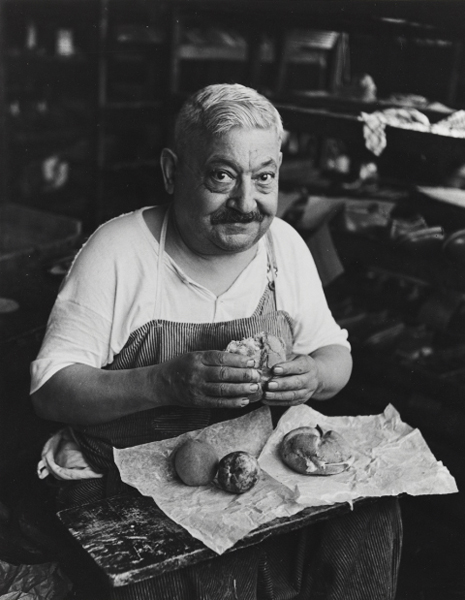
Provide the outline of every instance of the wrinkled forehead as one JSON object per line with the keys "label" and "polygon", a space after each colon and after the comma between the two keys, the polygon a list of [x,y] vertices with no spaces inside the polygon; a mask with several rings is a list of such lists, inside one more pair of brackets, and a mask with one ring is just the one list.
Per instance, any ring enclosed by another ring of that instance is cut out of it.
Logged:
{"label": "wrinkled forehead", "polygon": [[219,134],[213,134],[203,129],[196,129],[184,138],[182,147],[177,150],[177,154],[180,159],[188,157],[195,157],[199,160],[203,160],[212,155],[221,153],[228,154],[244,151],[253,148],[255,152],[261,152],[279,156],[281,143],[279,135],[275,128],[271,127],[266,129],[262,128],[249,128],[240,126],[236,126],[226,132]]}

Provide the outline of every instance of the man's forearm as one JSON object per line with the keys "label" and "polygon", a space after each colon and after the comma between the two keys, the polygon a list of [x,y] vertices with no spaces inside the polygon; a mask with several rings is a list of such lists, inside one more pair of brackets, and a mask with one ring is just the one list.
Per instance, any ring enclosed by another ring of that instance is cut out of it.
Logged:
{"label": "man's forearm", "polygon": [[158,375],[156,366],[125,370],[109,371],[80,364],[74,364],[59,371],[38,390],[32,396],[34,407],[39,417],[59,422],[84,425],[103,423],[137,412],[168,404],[161,379]]}
{"label": "man's forearm", "polygon": [[317,350],[310,355],[316,361],[318,368],[318,373],[319,387],[312,397],[318,400],[324,400],[332,397],[342,389],[349,381],[352,370],[352,358],[349,350],[343,346],[339,345],[328,345]]}

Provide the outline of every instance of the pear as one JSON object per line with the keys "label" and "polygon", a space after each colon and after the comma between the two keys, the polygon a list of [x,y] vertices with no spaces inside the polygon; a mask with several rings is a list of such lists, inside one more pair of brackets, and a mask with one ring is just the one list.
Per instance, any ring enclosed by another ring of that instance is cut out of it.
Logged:
{"label": "pear", "polygon": [[186,485],[195,486],[209,485],[213,480],[216,474],[218,465],[218,457],[216,451],[209,443],[195,439],[189,439],[176,449],[173,460],[175,469],[178,476]]}

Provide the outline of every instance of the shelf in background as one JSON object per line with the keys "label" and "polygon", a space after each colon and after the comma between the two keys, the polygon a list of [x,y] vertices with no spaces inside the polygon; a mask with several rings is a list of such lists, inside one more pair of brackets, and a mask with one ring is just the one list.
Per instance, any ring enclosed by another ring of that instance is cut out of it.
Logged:
{"label": "shelf in background", "polygon": [[[276,107],[282,116],[285,129],[296,130],[313,134],[342,139],[350,142],[352,148],[364,149],[365,145],[363,130],[365,122],[355,115],[335,112],[330,110],[325,110],[275,102]],[[395,127],[386,125],[387,148],[390,151],[428,156],[429,158],[442,157],[446,154],[457,154],[465,157],[465,138],[455,137],[433,133]]]}
{"label": "shelf in background", "polygon": [[89,62],[88,57],[84,54],[80,53],[76,53],[69,55],[50,54],[35,52],[22,52],[8,51],[5,55],[8,60],[12,61],[16,61],[19,63],[31,63],[35,66],[39,63],[65,65],[67,66],[72,65],[83,65]]}
{"label": "shelf in background", "polygon": [[323,109],[305,108],[297,105],[277,102],[274,103],[283,120],[285,129],[292,131],[296,130],[317,135],[322,135],[350,140],[354,146],[365,147],[363,136],[363,122],[356,116],[349,114],[338,113]]}
{"label": "shelf in background", "polygon": [[205,46],[190,44],[180,46],[176,52],[177,58],[187,60],[218,60],[245,61],[247,58],[247,48],[243,47]]}
{"label": "shelf in background", "polygon": [[283,11],[283,2],[267,2],[265,11],[262,2],[251,2],[247,0],[197,0],[177,0],[176,4],[178,8],[198,14],[209,14],[214,8],[216,16],[221,15],[229,21],[242,23],[246,13],[250,22],[274,30],[276,23],[288,27],[301,27],[311,23],[312,29],[318,29],[354,33],[358,32],[363,33],[369,32],[380,37],[400,36],[431,39],[462,39],[465,31],[465,5],[460,1],[447,2],[447,11],[444,7],[444,0],[412,0],[408,2],[347,2],[347,0],[333,0],[329,3],[318,0],[296,0],[286,3]]}
{"label": "shelf in background", "polygon": [[457,109],[438,104],[436,109],[434,103],[423,106],[419,105],[408,105],[387,99],[367,100],[356,98],[347,97],[322,91],[294,91],[290,94],[277,96],[270,98],[274,102],[282,104],[295,104],[302,107],[323,109],[338,113],[353,114],[359,114],[362,112],[370,113],[385,110],[389,108],[396,108],[415,109],[423,113],[429,118],[431,122],[436,122],[452,114]]}
{"label": "shelf in background", "polygon": [[355,264],[365,264],[369,256],[369,263],[379,269],[416,281],[420,281],[437,287],[465,292],[465,270],[462,264],[449,262],[439,249],[436,255],[424,255],[408,252],[397,247],[393,243],[383,242],[359,235],[340,231],[333,231],[333,238],[340,258],[344,265]]}
{"label": "shelf in background", "polygon": [[[248,58],[248,52],[247,47],[237,47],[215,46],[187,44],[179,47],[176,53],[176,58],[184,60],[200,60],[207,61],[211,60],[234,61],[246,61]],[[300,54],[291,57],[286,61],[290,64],[320,64],[321,56],[316,52],[309,52]],[[263,64],[270,64],[274,61],[271,52],[262,52],[259,60]]]}

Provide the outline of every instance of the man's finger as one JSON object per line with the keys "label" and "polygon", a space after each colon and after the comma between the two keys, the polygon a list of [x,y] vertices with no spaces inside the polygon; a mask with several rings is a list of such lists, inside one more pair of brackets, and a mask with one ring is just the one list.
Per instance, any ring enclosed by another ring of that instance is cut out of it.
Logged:
{"label": "man's finger", "polygon": [[292,390],[299,390],[308,389],[311,385],[311,380],[307,374],[303,375],[292,375],[284,377],[279,377],[268,382],[265,390],[272,392],[278,392]]}
{"label": "man's finger", "polygon": [[269,406],[284,406],[288,407],[293,406],[297,406],[305,403],[307,399],[301,399],[292,401],[288,401],[268,400],[264,399],[263,398],[262,403]]}
{"label": "man's finger", "polygon": [[204,394],[209,397],[222,398],[230,398],[245,397],[255,393],[259,390],[259,385],[256,383],[239,384],[235,383],[224,383],[206,383],[203,387]]}
{"label": "man's finger", "polygon": [[312,370],[313,363],[313,359],[309,356],[303,355],[297,355],[293,360],[276,364],[272,369],[273,373],[274,374],[280,377],[286,375],[294,375],[303,374],[308,372]]}
{"label": "man's finger", "polygon": [[226,366],[240,368],[255,367],[255,361],[249,357],[234,353],[215,350],[210,351],[206,351],[202,353],[202,361],[205,366]]}
{"label": "man's finger", "polygon": [[208,382],[230,382],[245,383],[249,382],[251,383],[260,381],[260,374],[258,370],[249,368],[240,368],[225,366],[224,365],[220,367],[207,367],[205,374],[205,380]]}
{"label": "man's finger", "polygon": [[227,408],[236,409],[246,407],[249,403],[249,399],[244,397],[227,398],[217,397],[208,398],[208,403],[205,405],[211,408]]}
{"label": "man's finger", "polygon": [[278,392],[272,392],[266,391],[263,400],[264,403],[268,404],[272,403],[281,404],[297,403],[298,404],[302,403],[309,399],[312,393],[309,389],[304,389],[302,390],[297,390]]}

